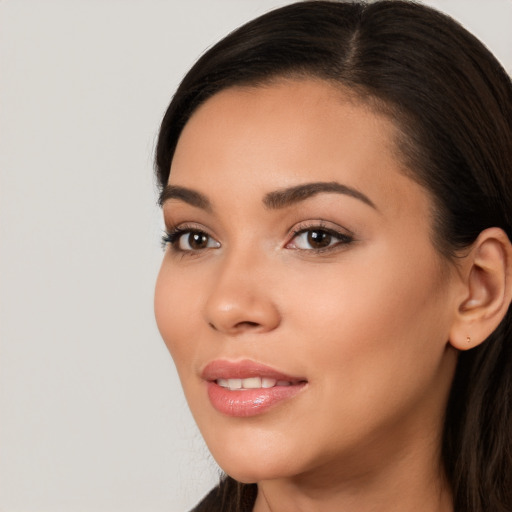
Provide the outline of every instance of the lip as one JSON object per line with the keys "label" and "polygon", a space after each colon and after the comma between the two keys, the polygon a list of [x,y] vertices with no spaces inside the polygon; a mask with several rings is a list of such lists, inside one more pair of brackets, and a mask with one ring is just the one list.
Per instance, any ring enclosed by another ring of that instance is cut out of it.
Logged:
{"label": "lip", "polygon": [[[292,398],[305,388],[307,383],[306,379],[286,374],[266,365],[249,360],[236,361],[217,360],[208,364],[202,371],[201,376],[206,382],[209,400],[215,409],[225,415],[235,417],[248,417],[261,414]],[[252,377],[270,378],[279,381],[286,381],[292,384],[287,386],[279,385],[269,388],[230,390],[217,384],[217,379],[243,379]]]}

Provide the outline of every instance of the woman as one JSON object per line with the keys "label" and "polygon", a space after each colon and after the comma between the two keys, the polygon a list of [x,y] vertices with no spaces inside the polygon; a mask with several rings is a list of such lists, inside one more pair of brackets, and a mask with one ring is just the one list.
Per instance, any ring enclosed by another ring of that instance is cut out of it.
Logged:
{"label": "woman", "polygon": [[484,46],[451,19],[424,6],[402,1],[384,1],[371,4],[315,1],[293,4],[266,14],[235,31],[207,52],[184,78],[163,119],[157,147],[156,166],[167,233],[164,238],[167,247],[156,287],[155,308],[158,326],[176,364],[189,405],[210,450],[228,476],[195,510],[287,511],[292,510],[512,511],[512,341],[510,305],[512,294],[512,86],[508,76]]}

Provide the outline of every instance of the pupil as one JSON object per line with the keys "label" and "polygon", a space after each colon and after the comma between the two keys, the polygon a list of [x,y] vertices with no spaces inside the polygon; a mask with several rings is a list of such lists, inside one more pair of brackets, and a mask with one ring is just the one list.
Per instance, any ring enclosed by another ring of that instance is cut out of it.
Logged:
{"label": "pupil", "polygon": [[331,239],[331,235],[324,231],[316,230],[318,231],[310,231],[308,234],[308,243],[313,247],[317,248],[321,248],[329,246]]}
{"label": "pupil", "polygon": [[208,238],[206,234],[202,233],[194,232],[196,233],[190,233],[189,236],[189,245],[194,249],[199,249],[204,248],[207,246]]}

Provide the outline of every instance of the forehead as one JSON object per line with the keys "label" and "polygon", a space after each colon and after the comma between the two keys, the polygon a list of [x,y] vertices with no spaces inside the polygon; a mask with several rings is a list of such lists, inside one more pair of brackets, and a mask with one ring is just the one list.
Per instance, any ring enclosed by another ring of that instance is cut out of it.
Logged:
{"label": "forehead", "polygon": [[[178,142],[172,165],[173,172],[183,153],[193,148],[204,148],[217,155],[223,152],[234,158],[243,142],[243,152],[247,159],[252,156],[251,148],[255,150],[258,144],[264,144],[267,151],[278,149],[288,150],[289,157],[306,151],[324,147],[334,138],[338,138],[339,142],[357,143],[362,151],[369,145],[378,145],[390,152],[395,153],[394,139],[398,132],[388,117],[378,113],[352,91],[319,79],[286,80],[282,79],[260,86],[231,87],[215,94],[197,109],[184,127]],[[195,157],[201,157],[195,150]],[[332,135],[326,139],[327,132]]]}
{"label": "forehead", "polygon": [[234,87],[219,92],[198,108],[184,128],[178,143],[171,168],[169,183],[198,188],[212,193],[221,190],[220,185],[224,184],[223,192],[228,193],[236,188],[237,193],[255,194],[259,192],[260,197],[272,190],[312,181],[337,181],[364,191],[369,197],[390,194],[402,204],[410,193],[409,187],[419,187],[408,178],[398,152],[396,142],[399,132],[389,117],[376,111],[354,93],[320,80],[282,80],[259,87]]}
{"label": "forehead", "polygon": [[[388,141],[398,131],[390,116],[386,115],[387,109],[381,101],[368,95],[362,96],[342,85],[315,78],[289,79],[280,78],[261,85],[249,86],[233,86],[216,93],[196,109],[186,124],[178,142],[190,131],[198,129],[198,125],[205,130],[227,128],[235,122],[238,130],[243,126],[245,131],[241,135],[251,131],[254,135],[262,126],[267,132],[271,124],[278,131],[289,123],[301,122],[294,127],[294,135],[306,134],[310,140],[315,133],[314,129],[332,128],[335,123],[338,129],[359,118],[367,131],[369,123],[381,125],[374,135],[378,133],[382,135],[381,141]],[[305,127],[301,133],[300,127]]]}

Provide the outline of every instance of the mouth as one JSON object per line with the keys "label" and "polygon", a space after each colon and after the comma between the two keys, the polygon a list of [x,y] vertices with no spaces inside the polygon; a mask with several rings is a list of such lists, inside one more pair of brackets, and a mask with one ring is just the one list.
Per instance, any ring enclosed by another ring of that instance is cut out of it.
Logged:
{"label": "mouth", "polygon": [[226,379],[218,379],[215,381],[217,385],[230,390],[234,390],[263,389],[269,389],[278,386],[290,386],[295,384],[291,381],[285,380],[278,380],[273,378],[263,377],[250,377],[248,378],[240,379],[236,378]]}
{"label": "mouth", "polygon": [[294,397],[306,387],[308,381],[304,378],[290,376],[265,365],[247,360],[236,362],[217,360],[207,365],[200,376],[207,382],[208,397],[213,407],[224,415],[236,417],[247,417],[261,414],[285,402]]}

